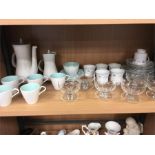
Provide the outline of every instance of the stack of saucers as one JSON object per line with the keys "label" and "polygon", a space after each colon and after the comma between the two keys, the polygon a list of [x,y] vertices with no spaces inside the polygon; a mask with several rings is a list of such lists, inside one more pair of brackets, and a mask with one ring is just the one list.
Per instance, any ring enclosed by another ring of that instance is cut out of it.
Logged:
{"label": "stack of saucers", "polygon": [[149,74],[154,74],[155,70],[155,67],[153,62],[152,61],[148,61],[144,64],[140,65],[135,64],[133,60],[134,59],[127,59],[126,62],[126,66],[124,66],[125,71],[126,69],[126,73],[129,79],[130,78],[137,78],[135,77],[143,79],[147,78],[148,74],[151,75]]}

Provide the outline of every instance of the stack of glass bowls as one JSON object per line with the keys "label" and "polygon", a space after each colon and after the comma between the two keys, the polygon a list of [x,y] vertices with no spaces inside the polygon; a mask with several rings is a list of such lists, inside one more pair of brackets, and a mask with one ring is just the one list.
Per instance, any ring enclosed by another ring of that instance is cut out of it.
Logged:
{"label": "stack of glass bowls", "polygon": [[148,75],[152,75],[151,74],[153,75],[155,71],[154,64],[152,61],[147,61],[146,64],[142,65],[137,65],[133,63],[133,59],[127,59],[126,62],[126,66],[124,66],[124,68],[126,71],[126,77],[128,81],[136,79],[140,79],[147,80]]}

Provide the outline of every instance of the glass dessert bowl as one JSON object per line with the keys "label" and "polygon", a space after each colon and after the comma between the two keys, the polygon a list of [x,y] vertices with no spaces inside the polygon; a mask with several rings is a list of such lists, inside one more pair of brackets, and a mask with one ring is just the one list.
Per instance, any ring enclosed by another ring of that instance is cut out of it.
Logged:
{"label": "glass dessert bowl", "polygon": [[83,76],[80,78],[81,86],[81,90],[85,91],[93,87],[93,80],[95,80],[91,77]]}
{"label": "glass dessert bowl", "polygon": [[72,79],[68,80],[65,82],[63,89],[62,87],[63,97],[63,99],[67,101],[73,101],[77,99],[77,93],[80,89],[81,84],[80,80],[70,80]]}
{"label": "glass dessert bowl", "polygon": [[112,91],[114,91],[116,87],[116,85],[111,82],[103,83],[102,84],[98,82],[97,81],[96,79],[94,82],[95,87],[97,91],[96,93],[99,98],[104,99],[108,99],[112,98]]}
{"label": "glass dessert bowl", "polygon": [[121,83],[121,87],[124,92],[122,95],[123,98],[127,100],[127,102],[138,102],[139,100],[139,95],[143,94],[145,92],[146,88],[146,84],[145,80],[137,79],[135,80],[129,81],[125,80]]}

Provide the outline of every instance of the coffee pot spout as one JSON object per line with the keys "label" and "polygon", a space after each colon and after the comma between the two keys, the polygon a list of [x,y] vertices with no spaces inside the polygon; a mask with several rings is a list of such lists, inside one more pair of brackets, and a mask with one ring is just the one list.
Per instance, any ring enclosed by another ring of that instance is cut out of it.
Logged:
{"label": "coffee pot spout", "polygon": [[37,46],[32,46],[32,61],[31,70],[31,74],[36,74],[38,72],[38,68],[37,65],[38,67],[37,62]]}

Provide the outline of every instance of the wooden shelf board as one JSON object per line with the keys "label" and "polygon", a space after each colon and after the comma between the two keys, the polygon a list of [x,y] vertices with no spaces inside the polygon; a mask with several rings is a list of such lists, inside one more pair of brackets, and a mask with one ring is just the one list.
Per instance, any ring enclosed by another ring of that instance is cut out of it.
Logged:
{"label": "wooden shelf board", "polygon": [[155,24],[155,19],[0,19],[0,25],[86,25],[103,24]]}
{"label": "wooden shelf board", "polygon": [[119,89],[115,90],[115,92],[113,92],[113,99],[106,101],[99,99],[95,96],[95,90],[93,89],[86,92],[79,91],[79,99],[73,102],[67,102],[62,100],[61,98],[62,94],[60,91],[56,91],[52,88],[51,84],[48,84],[46,92],[40,96],[38,103],[31,105],[26,104],[24,100],[21,95],[15,97],[13,100],[12,104],[9,106],[4,108],[0,108],[0,116],[30,116],[61,115],[80,115],[85,114],[83,115],[92,114],[107,114],[138,113],[155,113],[155,101],[154,101],[150,99],[144,94],[140,97],[140,102],[136,104],[127,103],[121,99],[120,94],[123,92]]}

